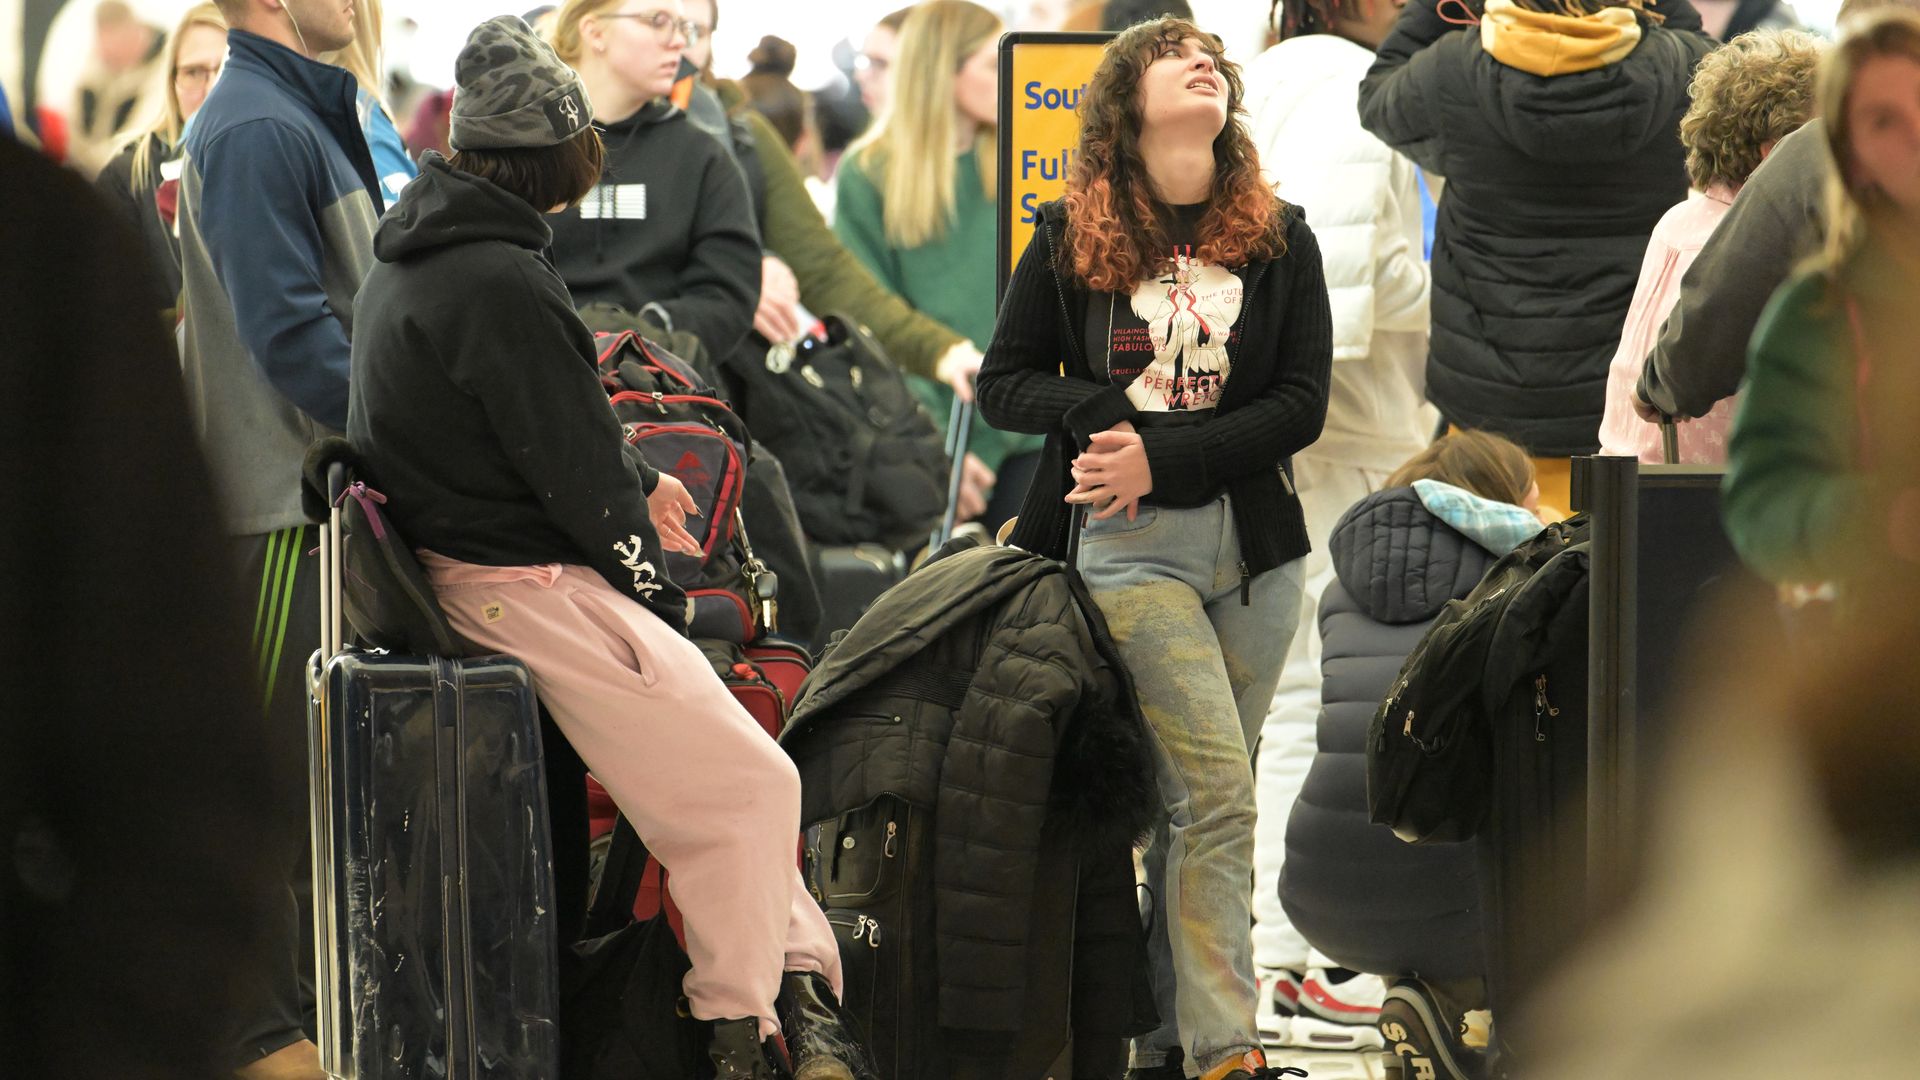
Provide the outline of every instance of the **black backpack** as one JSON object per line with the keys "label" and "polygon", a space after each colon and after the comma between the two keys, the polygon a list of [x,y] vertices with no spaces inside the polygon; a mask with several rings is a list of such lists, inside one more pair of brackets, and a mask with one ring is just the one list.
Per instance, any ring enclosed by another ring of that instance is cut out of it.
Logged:
{"label": "black backpack", "polygon": [[1583,515],[1551,526],[1495,563],[1466,599],[1450,601],[1406,661],[1370,727],[1366,754],[1369,819],[1389,827],[1403,840],[1414,843],[1461,841],[1476,836],[1487,817],[1492,779],[1492,716],[1508,702],[1516,674],[1496,672],[1495,637],[1511,637],[1513,630],[1502,627],[1514,598],[1548,562],[1587,538],[1590,522]]}
{"label": "black backpack", "polygon": [[796,347],[742,347],[728,362],[742,412],[753,431],[785,464],[802,526],[809,539],[822,546],[877,543],[900,550],[921,544],[939,522],[946,506],[948,461],[941,430],[909,389],[905,379],[864,326],[837,316],[826,316],[826,337],[803,339]]}

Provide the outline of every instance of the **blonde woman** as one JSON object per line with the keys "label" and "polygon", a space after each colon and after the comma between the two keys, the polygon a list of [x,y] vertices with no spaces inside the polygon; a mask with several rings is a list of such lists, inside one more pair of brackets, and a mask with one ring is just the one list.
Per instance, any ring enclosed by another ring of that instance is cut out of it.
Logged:
{"label": "blonde woman", "polygon": [[581,76],[596,123],[604,129],[605,173],[579,205],[550,216],[553,261],[578,306],[609,304],[646,317],[667,330],[694,333],[713,357],[724,357],[741,344],[751,329],[761,290],[762,252],[747,184],[727,148],[669,100],[694,29],[680,0],[566,0],[555,17],[552,43],[557,54]]}
{"label": "blonde woman", "polygon": [[359,86],[358,111],[362,129],[372,156],[386,205],[392,206],[407,183],[417,175],[417,168],[387,108],[384,95],[383,16],[382,0],[356,0],[353,7],[355,37],[352,44],[321,59],[342,67],[353,74]]}
{"label": "blonde woman", "polygon": [[109,162],[96,180],[97,189],[138,229],[164,292],[159,299],[162,310],[175,307],[181,284],[179,241],[172,227],[181,139],[187,122],[204,101],[224,63],[228,25],[214,3],[202,3],[186,10],[165,46],[164,89],[158,116]]}
{"label": "blonde woman", "polygon": [[[844,157],[837,175],[835,232],[882,284],[983,350],[994,330],[996,217],[994,191],[998,80],[997,43],[1004,27],[994,13],[967,0],[933,0],[915,7],[902,26],[890,100],[874,129]],[[992,493],[980,520],[992,530],[1015,513],[1038,461],[1039,438],[1012,436],[975,424],[969,485]],[[970,397],[980,354],[974,351],[944,356],[936,372],[944,386],[915,377],[916,389],[937,417],[946,420],[954,391]]]}

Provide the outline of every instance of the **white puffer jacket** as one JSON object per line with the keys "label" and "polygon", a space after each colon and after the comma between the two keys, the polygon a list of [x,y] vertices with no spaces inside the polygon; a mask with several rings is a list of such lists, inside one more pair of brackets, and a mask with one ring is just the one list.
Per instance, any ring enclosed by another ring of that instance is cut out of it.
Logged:
{"label": "white puffer jacket", "polygon": [[1284,199],[1303,207],[1321,247],[1334,322],[1334,364],[1328,413],[1322,437],[1304,456],[1382,472],[1391,471],[1432,440],[1439,416],[1424,400],[1431,274],[1423,256],[1423,229],[1415,166],[1360,127],[1356,92],[1374,57],[1370,50],[1332,34],[1313,34],[1284,41],[1264,52],[1245,68],[1246,102],[1263,169]]}

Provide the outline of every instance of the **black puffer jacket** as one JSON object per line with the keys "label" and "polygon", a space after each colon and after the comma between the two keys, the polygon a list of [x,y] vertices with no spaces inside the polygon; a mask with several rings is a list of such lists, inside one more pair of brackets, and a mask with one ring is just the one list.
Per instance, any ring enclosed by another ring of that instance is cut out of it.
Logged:
{"label": "black puffer jacket", "polygon": [[[802,823],[825,821],[889,793],[935,813],[934,907],[940,1024],[948,1028],[1010,1033],[1022,1029],[1030,909],[1044,831],[1065,830],[1082,859],[1072,978],[1074,1015],[1112,1026],[1101,1034],[1134,1034],[1134,993],[1145,955],[1130,862],[1132,843],[1146,832],[1159,805],[1141,716],[1125,668],[1090,599],[1061,563],[1009,547],[981,547],[931,562],[881,598],[814,672],[781,740],[798,765],[803,787]],[[957,681],[966,688],[958,710],[934,702],[944,695],[926,690]],[[1089,895],[1088,880],[1106,882],[1099,895]]]}
{"label": "black puffer jacket", "polygon": [[[1575,37],[1552,35],[1551,16],[1489,11],[1486,20],[1516,29],[1488,51],[1479,32],[1466,32],[1436,15],[1435,0],[1411,0],[1360,88],[1361,120],[1368,130],[1446,181],[1435,228],[1428,396],[1453,424],[1503,433],[1540,456],[1591,453],[1597,446],[1607,376],[1653,226],[1689,189],[1678,132],[1694,65],[1715,45],[1688,0],[1658,0],[1647,8],[1666,17],[1660,26],[1639,18],[1640,39],[1625,56],[1581,47]],[[1601,66],[1580,71],[1582,57]]]}
{"label": "black puffer jacket", "polygon": [[1330,552],[1336,573],[1319,606],[1324,678],[1317,753],[1288,821],[1285,862],[1279,886],[1287,916],[1313,946],[1343,966],[1380,975],[1418,974],[1442,980],[1486,973],[1473,846],[1461,844],[1407,845],[1368,818],[1364,748],[1370,721],[1402,665],[1447,601],[1466,596],[1496,557],[1430,513],[1412,488],[1399,487],[1372,494],[1348,511],[1332,533]]}

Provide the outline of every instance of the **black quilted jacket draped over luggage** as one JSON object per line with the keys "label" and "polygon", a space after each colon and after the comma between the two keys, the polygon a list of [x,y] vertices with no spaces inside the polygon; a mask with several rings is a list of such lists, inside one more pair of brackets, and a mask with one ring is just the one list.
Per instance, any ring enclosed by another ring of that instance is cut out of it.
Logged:
{"label": "black quilted jacket draped over luggage", "polygon": [[933,817],[932,915],[937,968],[924,993],[937,994],[939,1027],[977,1032],[1016,1032],[1037,1008],[1024,975],[1029,951],[1056,946],[1029,914],[1061,839],[1080,867],[1080,891],[1072,930],[1072,1016],[1101,1034],[1124,1037],[1142,1029],[1135,993],[1144,974],[1144,940],[1134,897],[1130,851],[1160,808],[1141,717],[1123,664],[1087,594],[1062,563],[1012,548],[984,546],[934,561],[885,594],[816,669],[782,739],[803,777],[802,823],[828,822],[890,795]]}

